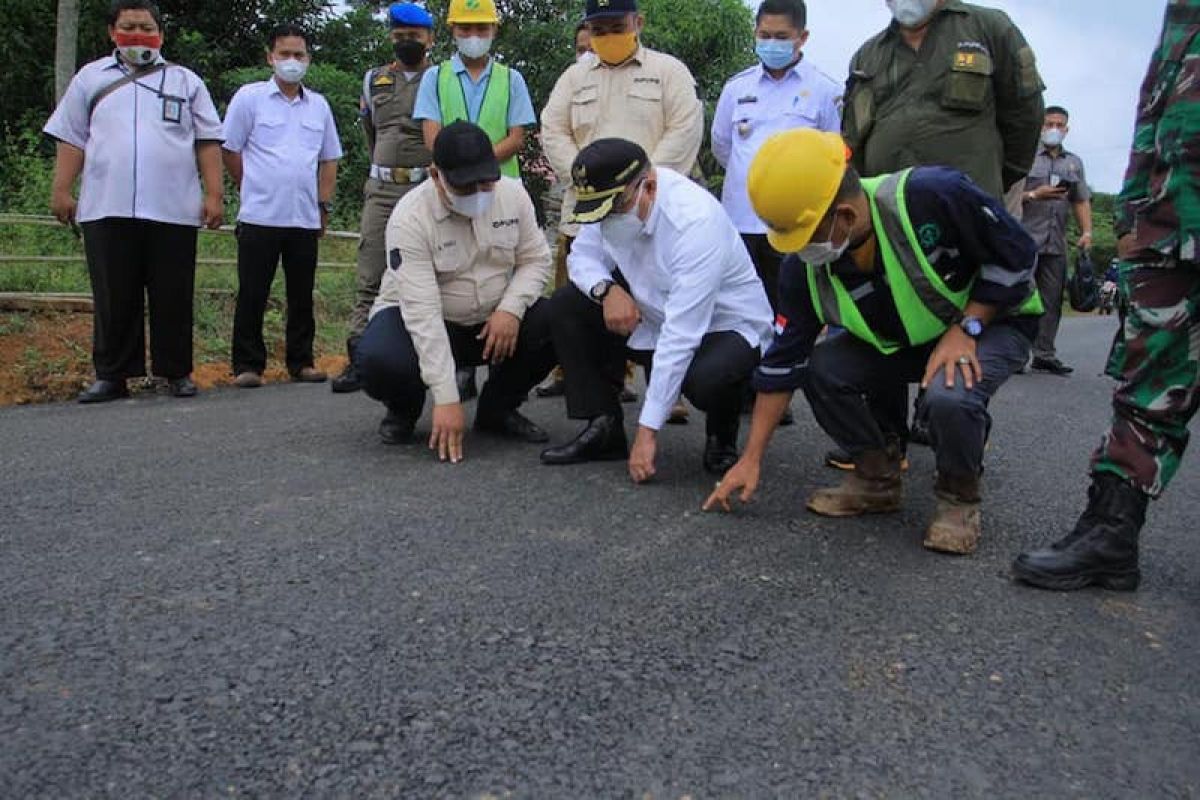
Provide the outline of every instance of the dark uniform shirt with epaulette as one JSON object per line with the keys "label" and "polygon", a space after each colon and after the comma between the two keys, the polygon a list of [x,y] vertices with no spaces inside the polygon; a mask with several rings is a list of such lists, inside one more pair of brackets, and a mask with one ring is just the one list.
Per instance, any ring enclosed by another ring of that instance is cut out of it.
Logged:
{"label": "dark uniform shirt with epaulette", "polygon": [[897,22],[865,43],[853,57],[845,98],[843,133],[853,152],[854,166],[865,176],[875,176],[912,166],[942,164],[964,172],[989,194],[1000,198],[1008,187],[1026,175],[1033,161],[1043,121],[1042,87],[1033,52],[1019,30],[1002,11],[948,0],[933,17],[918,52],[905,43]]}

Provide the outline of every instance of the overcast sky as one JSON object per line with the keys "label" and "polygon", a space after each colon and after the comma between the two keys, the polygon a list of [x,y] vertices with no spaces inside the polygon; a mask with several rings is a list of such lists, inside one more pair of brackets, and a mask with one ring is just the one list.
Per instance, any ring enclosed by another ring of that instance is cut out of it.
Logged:
{"label": "overcast sky", "polygon": [[[1166,0],[975,0],[977,4],[1003,9],[1021,29],[1037,55],[1040,73],[1047,87],[1045,95],[1047,105],[1062,105],[1071,112],[1070,129],[1065,147],[1082,157],[1090,184],[1099,191],[1114,192],[1119,189],[1127,161],[1138,92],[1159,33]],[[850,56],[864,40],[885,26],[890,19],[884,0],[808,0],[810,38],[806,52],[811,61],[840,82],[846,77]]]}
{"label": "overcast sky", "polygon": [[[1099,191],[1112,192],[1119,190],[1128,156],[1138,91],[1160,30],[1165,0],[975,0],[978,4],[1004,9],[1021,29],[1036,52],[1042,77],[1047,86],[1046,103],[1065,106],[1071,113],[1071,128],[1065,146],[1083,159],[1090,184]],[[841,83],[846,78],[850,57],[860,44],[890,21],[885,0],[807,0],[811,35],[806,52],[811,61]],[[746,0],[755,9],[759,0]]]}

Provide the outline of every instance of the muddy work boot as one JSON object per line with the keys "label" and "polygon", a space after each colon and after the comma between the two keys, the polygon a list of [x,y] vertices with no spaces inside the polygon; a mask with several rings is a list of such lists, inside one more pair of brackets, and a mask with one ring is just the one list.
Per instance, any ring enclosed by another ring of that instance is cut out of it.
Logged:
{"label": "muddy work boot", "polygon": [[354,362],[355,353],[354,352],[360,337],[354,336],[347,339],[347,363],[343,371],[331,381],[331,390],[335,393],[351,393],[359,391],[362,387],[361,379]]}
{"label": "muddy work boot", "polygon": [[841,483],[837,486],[816,491],[807,501],[807,508],[815,514],[832,517],[850,517],[868,514],[896,512],[900,509],[902,500],[902,484],[899,460],[895,453],[883,450],[861,452],[854,460],[856,469],[846,473]]}
{"label": "muddy work boot", "polygon": [[1138,538],[1145,519],[1149,496],[1117,475],[1102,472],[1094,476],[1088,492],[1088,505],[1070,534],[1046,548],[1020,553],[1013,565],[1013,574],[1019,581],[1042,588],[1056,590],[1074,590],[1093,585],[1112,590],[1131,591],[1138,587],[1140,580],[1138,561]]}
{"label": "muddy work boot", "polygon": [[977,547],[982,529],[980,482],[978,476],[962,477],[939,476],[935,485],[936,509],[934,518],[926,532],[923,545],[927,549],[945,553],[963,555],[973,553]]}

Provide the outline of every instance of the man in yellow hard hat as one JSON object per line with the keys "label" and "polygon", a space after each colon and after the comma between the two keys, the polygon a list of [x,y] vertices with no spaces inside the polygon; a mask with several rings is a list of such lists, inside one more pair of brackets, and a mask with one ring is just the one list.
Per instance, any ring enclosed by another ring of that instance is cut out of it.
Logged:
{"label": "man in yellow hard hat", "polygon": [[455,121],[465,120],[480,126],[491,140],[503,175],[519,178],[517,155],[524,144],[525,128],[536,123],[536,117],[525,79],[518,70],[496,61],[490,53],[500,22],[494,0],[450,0],[447,20],[456,45],[456,52],[450,59],[427,71],[422,79],[413,116],[422,123],[426,145],[431,151],[439,130]]}
{"label": "man in yellow hard hat", "polygon": [[[961,554],[973,552],[981,534],[980,485],[984,447],[991,424],[987,406],[999,387],[1026,362],[1042,308],[1033,279],[1036,250],[1034,242],[998,201],[958,171],[944,167],[919,167],[864,180],[848,162],[849,152],[839,135],[798,128],[770,138],[755,157],[747,177],[752,206],[768,226],[771,245],[789,255],[781,268],[776,338],[755,373],[756,403],[746,450],[703,505],[730,509],[729,498],[738,489],[747,502],[758,485],[763,452],[795,389],[803,388],[820,426],[853,457],[855,467],[839,486],[815,491],[806,507],[816,514],[838,517],[899,511],[902,497],[900,454],[888,441],[869,408],[873,397],[900,382],[919,381],[925,388],[937,466],[937,511],[923,542],[928,549]],[[824,325],[839,326],[845,330],[816,342]]]}

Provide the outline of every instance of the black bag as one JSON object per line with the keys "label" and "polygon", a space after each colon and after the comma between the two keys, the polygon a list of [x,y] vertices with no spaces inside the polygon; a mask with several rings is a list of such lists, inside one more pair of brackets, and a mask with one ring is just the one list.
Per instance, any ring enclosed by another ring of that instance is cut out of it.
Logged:
{"label": "black bag", "polygon": [[1094,265],[1087,250],[1081,250],[1077,257],[1074,271],[1068,280],[1067,288],[1070,306],[1073,310],[1084,313],[1093,311],[1099,304],[1099,282]]}

